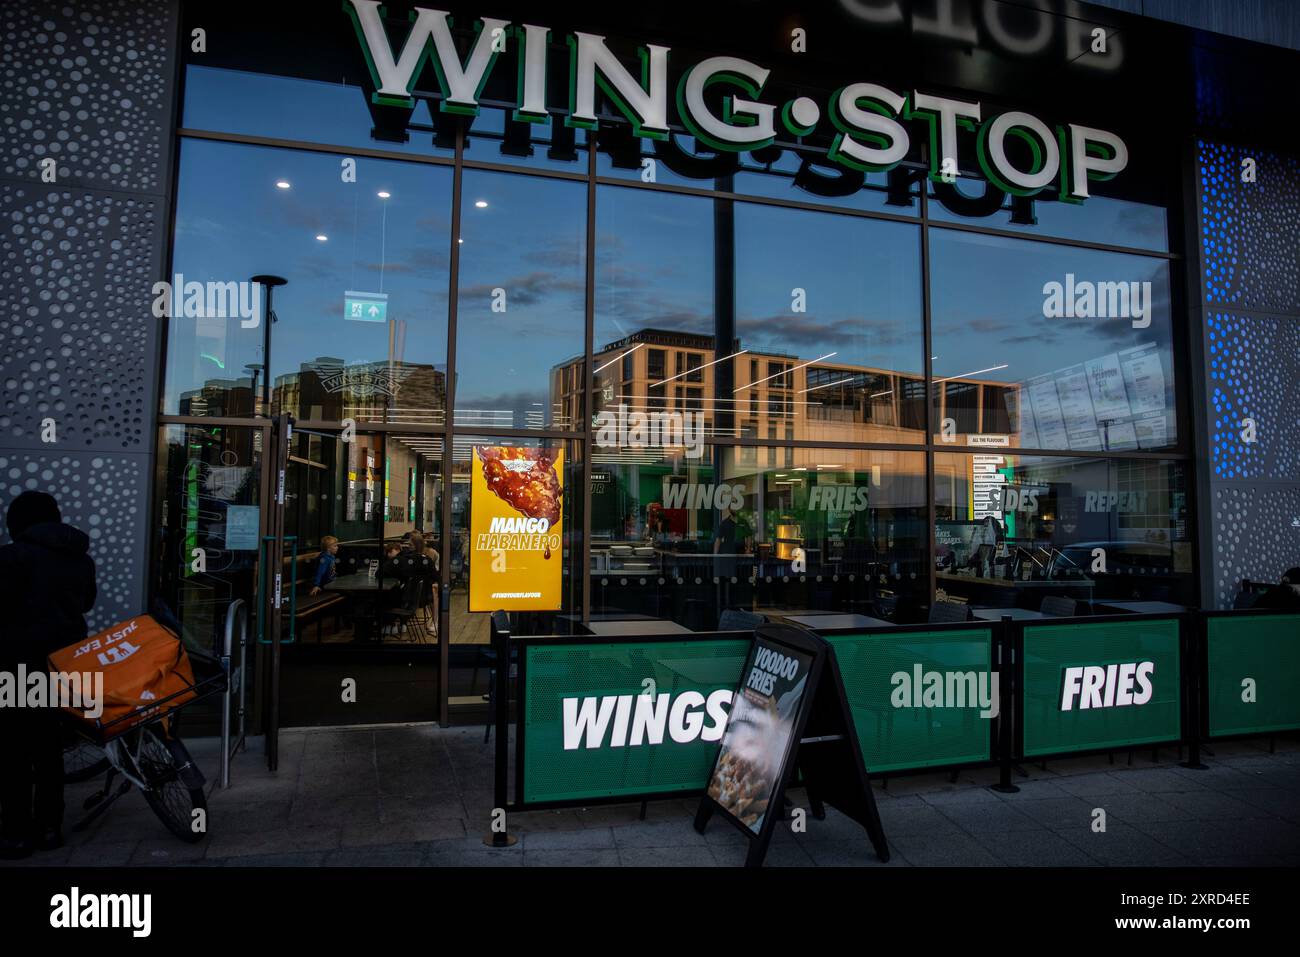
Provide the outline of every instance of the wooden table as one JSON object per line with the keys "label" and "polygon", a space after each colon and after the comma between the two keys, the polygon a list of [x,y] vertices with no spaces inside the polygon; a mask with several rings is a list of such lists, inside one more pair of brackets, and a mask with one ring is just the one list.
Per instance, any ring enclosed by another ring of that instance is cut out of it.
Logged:
{"label": "wooden table", "polygon": [[381,593],[386,594],[400,589],[402,581],[396,577],[380,578],[358,573],[338,577],[325,586],[325,590],[351,595],[354,604],[353,613],[354,640],[366,640],[377,634],[382,641],[382,629],[380,621],[382,610]]}
{"label": "wooden table", "polygon": [[328,590],[347,592],[376,592],[381,590],[381,580],[385,590],[400,584],[400,579],[393,577],[382,579],[361,574],[339,576],[324,587]]}

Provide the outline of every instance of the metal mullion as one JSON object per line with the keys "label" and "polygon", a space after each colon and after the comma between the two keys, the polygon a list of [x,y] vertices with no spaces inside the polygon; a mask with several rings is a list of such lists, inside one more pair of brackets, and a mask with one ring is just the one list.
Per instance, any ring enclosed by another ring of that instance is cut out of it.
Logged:
{"label": "metal mullion", "polygon": [[1187,461],[1192,457],[1185,452],[1141,451],[1127,451],[1040,449],[1009,447],[979,447],[937,444],[932,448],[937,452],[984,454],[994,454],[1049,457],[1069,457],[1095,459],[1166,460]]}
{"label": "metal mullion", "polygon": [[[1222,312],[1254,318],[1283,319],[1300,319],[1300,312],[1290,312],[1283,310],[1270,310],[1247,308],[1241,308],[1234,304],[1220,301],[1213,301],[1206,299],[1201,299],[1201,308],[1206,312]],[[1188,253],[1188,262],[1192,262],[1192,254]]]}
{"label": "metal mullion", "polygon": [[778,438],[764,439],[736,438],[738,439],[708,440],[703,443],[706,447],[753,447],[757,448],[778,447],[827,449],[837,451],[848,451],[867,450],[876,451],[925,452],[927,447],[924,443],[913,443],[909,444],[874,442],[838,443],[823,441]]}
{"label": "metal mullion", "polygon": [[1026,242],[1035,242],[1130,255],[1135,255],[1171,261],[1180,260],[1184,257],[1177,253],[1145,249],[1037,234],[1029,234],[991,227],[945,221],[932,221],[928,223],[933,228],[1020,240]]}
{"label": "metal mullion", "polygon": [[453,158],[387,151],[372,148],[286,139],[246,134],[219,132],[182,128],[177,131],[177,137],[297,150],[309,152],[414,162],[449,167],[456,163]]}
{"label": "metal mullion", "polygon": [[213,425],[229,427],[258,427],[270,425],[272,420],[264,416],[243,418],[239,417],[205,416],[158,415],[156,420],[158,425]]}
{"label": "metal mullion", "polygon": [[462,425],[453,430],[457,436],[482,436],[489,437],[496,436],[514,438],[543,438],[563,440],[582,440],[587,434],[579,431],[567,431],[548,429],[500,428],[466,426]]}
{"label": "metal mullion", "polygon": [[596,177],[597,185],[621,187],[656,192],[695,196],[710,199],[730,200],[738,202],[828,213],[876,220],[917,224],[919,219],[914,216],[848,208],[814,203],[806,203],[770,197],[668,184],[651,184],[611,177]]}
{"label": "metal mullion", "polygon": [[449,671],[449,650],[451,623],[451,588],[447,578],[450,574],[450,551],[452,535],[452,478],[454,437],[456,433],[454,414],[457,377],[450,372],[456,368],[458,313],[459,261],[463,167],[464,126],[458,122],[457,129],[451,203],[447,342],[446,419],[447,424],[442,453],[442,484],[440,568],[440,579],[448,582],[440,598],[439,636],[439,724],[444,727],[448,725]]}
{"label": "metal mullion", "polygon": [[482,160],[464,160],[463,167],[472,169],[519,174],[544,176],[548,178],[566,180],[587,183],[589,179],[588,173],[575,173],[562,170],[529,167],[525,165],[514,165]]}
{"label": "metal mullion", "polygon": [[[177,137],[244,144],[340,155],[348,155],[453,167],[457,160],[444,157],[392,152],[370,148],[182,128],[177,131]],[[650,184],[598,175],[596,184],[671,193],[728,199],[756,204],[829,213],[885,221],[916,223],[918,217],[752,195],[667,184]],[[991,227],[944,221],[933,221],[933,227],[972,233],[1170,260],[1181,260],[1181,254],[1037,234],[1029,234]],[[572,181],[587,181],[589,174],[472,160],[461,160],[461,167]],[[921,196],[927,196],[927,191],[922,187]]]}
{"label": "metal mullion", "polygon": [[935,531],[937,519],[937,507],[935,497],[934,410],[932,356],[932,340],[928,198],[928,183],[923,175],[919,184],[921,229],[920,243],[922,298],[922,306],[925,433],[925,480],[927,492],[927,514],[926,547],[928,588],[927,604],[934,604],[937,584],[935,556]]}
{"label": "metal mullion", "polygon": [[[432,426],[427,424],[382,422],[377,420],[367,420],[357,419],[353,420],[356,431],[361,432],[386,433],[407,433],[438,436],[446,432],[446,426]],[[318,420],[304,419],[295,421],[295,429],[316,429],[324,431],[342,431],[344,427],[342,420]]]}
{"label": "metal mullion", "polygon": [[[1196,589],[1199,606],[1205,609],[1214,599],[1214,557],[1211,547],[1215,534],[1208,507],[1212,501],[1211,449],[1208,442],[1209,399],[1208,394],[1210,382],[1206,360],[1205,321],[1212,308],[1207,300],[1200,246],[1200,198],[1203,186],[1196,157],[1199,137],[1193,135],[1185,149],[1182,161],[1184,263],[1183,285],[1187,299],[1187,316],[1196,322],[1189,322],[1184,343],[1187,386],[1182,390],[1192,426],[1190,439],[1179,429],[1179,442],[1189,447],[1194,457],[1192,473],[1186,481],[1187,503],[1191,514],[1189,524],[1195,536],[1192,552],[1196,560]],[[1193,735],[1199,734],[1200,728],[1193,728]]]}
{"label": "metal mullion", "polygon": [[584,430],[580,442],[583,456],[581,493],[584,497],[582,531],[581,591],[582,599],[581,621],[585,626],[589,621],[591,597],[590,564],[592,512],[590,498],[593,438],[592,434],[594,391],[593,376],[596,231],[596,161],[595,136],[587,136],[588,169],[587,173],[586,260],[584,323],[583,406],[582,413]]}

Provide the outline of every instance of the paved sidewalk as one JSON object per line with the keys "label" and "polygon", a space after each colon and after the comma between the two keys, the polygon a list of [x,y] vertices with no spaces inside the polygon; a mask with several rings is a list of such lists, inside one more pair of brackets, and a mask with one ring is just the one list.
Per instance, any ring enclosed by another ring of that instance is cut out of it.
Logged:
{"label": "paved sidewalk", "polygon": [[[540,866],[734,866],[743,863],[745,842],[735,829],[716,819],[703,837],[691,828],[695,799],[653,801],[643,822],[637,804],[511,815],[508,826],[521,837],[514,848],[499,850],[482,845],[492,805],[492,751],[479,728],[398,727],[300,730],[282,734],[280,771],[268,773],[258,740],[236,758],[230,790],[214,789],[210,799],[210,836],[198,845],[185,845],[168,834],[137,792],[129,793],[83,833],[68,833],[69,846],[15,866],[207,865]],[[1149,749],[1116,756],[1114,766],[1103,756],[1027,765],[1017,794],[1001,795],[986,788],[997,778],[994,770],[963,771],[954,785],[946,773],[900,777],[874,786],[895,866],[1300,865],[1300,740],[1280,739],[1274,755],[1261,740],[1215,744],[1207,772],[1178,768],[1175,749],[1163,749],[1156,764]],[[808,820],[807,834],[779,827],[767,858],[770,865],[879,866],[861,828],[831,809],[825,821]],[[203,738],[190,743],[210,781],[216,780],[217,741]],[[68,788],[69,821],[93,786],[77,785]],[[1106,811],[1105,833],[1091,830],[1097,808]]]}

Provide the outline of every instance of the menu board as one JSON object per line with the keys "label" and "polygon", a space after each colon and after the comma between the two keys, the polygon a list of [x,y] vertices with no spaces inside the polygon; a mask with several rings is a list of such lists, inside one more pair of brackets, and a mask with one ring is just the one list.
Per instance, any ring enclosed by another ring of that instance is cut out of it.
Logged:
{"label": "menu board", "polygon": [[1057,391],[1056,381],[1050,374],[1031,378],[1028,382],[1028,387],[1039,437],[1042,443],[1040,447],[1051,449],[1069,449],[1069,443],[1064,419]]}
{"label": "menu board", "polygon": [[1020,446],[1088,451],[1161,448],[1167,444],[1169,429],[1165,376],[1160,348],[1153,342],[1091,359],[1026,381],[1015,394],[1006,392],[1008,411],[1020,423]]}
{"label": "menu board", "polygon": [[776,795],[815,656],[772,641],[757,634],[744,670],[741,689],[733,700],[716,764],[707,787],[708,796],[757,835]]}
{"label": "menu board", "polygon": [[1163,411],[1134,420],[1133,424],[1139,447],[1146,449],[1162,448],[1168,444],[1167,418]]}
{"label": "menu board", "polygon": [[1029,391],[1024,384],[1014,390],[1008,389],[1003,393],[1008,412],[1008,418],[1019,435],[1019,446],[1023,448],[1036,448],[1040,447]]}
{"label": "menu board", "polygon": [[1003,518],[1002,505],[1003,498],[1002,490],[1008,478],[1001,470],[1005,463],[1003,455],[971,455],[971,466],[972,470],[970,514],[974,520],[979,521],[990,515],[998,519]]}
{"label": "menu board", "polygon": [[1147,344],[1120,352],[1117,357],[1122,367],[1125,383],[1130,400],[1131,413],[1136,416],[1159,412],[1163,414],[1166,408],[1164,371],[1159,350],[1155,344]]}
{"label": "menu board", "polygon": [[1105,422],[1128,418],[1131,413],[1123,375],[1118,354],[1113,353],[1108,355],[1086,361],[1084,365],[1086,369],[1096,421],[1099,425]]}
{"label": "menu board", "polygon": [[1077,364],[1061,371],[1057,377],[1057,390],[1068,437],[1067,448],[1082,450],[1101,450],[1101,440],[1097,430],[1097,418],[1093,407],[1087,375],[1083,364]]}

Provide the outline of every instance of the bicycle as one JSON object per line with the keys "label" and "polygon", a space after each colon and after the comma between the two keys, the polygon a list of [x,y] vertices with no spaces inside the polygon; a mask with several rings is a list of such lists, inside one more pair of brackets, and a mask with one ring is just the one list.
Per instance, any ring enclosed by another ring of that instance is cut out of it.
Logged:
{"label": "bicycle", "polygon": [[111,765],[102,748],[88,739],[75,733],[70,727],[65,727],[63,731],[64,743],[64,784],[85,782],[107,771]]}
{"label": "bicycle", "polygon": [[[198,843],[206,834],[206,827],[195,829],[195,811],[206,817],[207,806],[204,777],[175,731],[178,715],[174,713],[141,723],[101,745],[74,731],[65,748],[65,782],[86,781],[106,772],[103,787],[84,801],[83,808],[89,813],[71,826],[74,833],[84,829],[134,786],[138,788],[151,808],[171,833],[187,843]],[[119,775],[124,779],[114,788],[114,779]]]}

